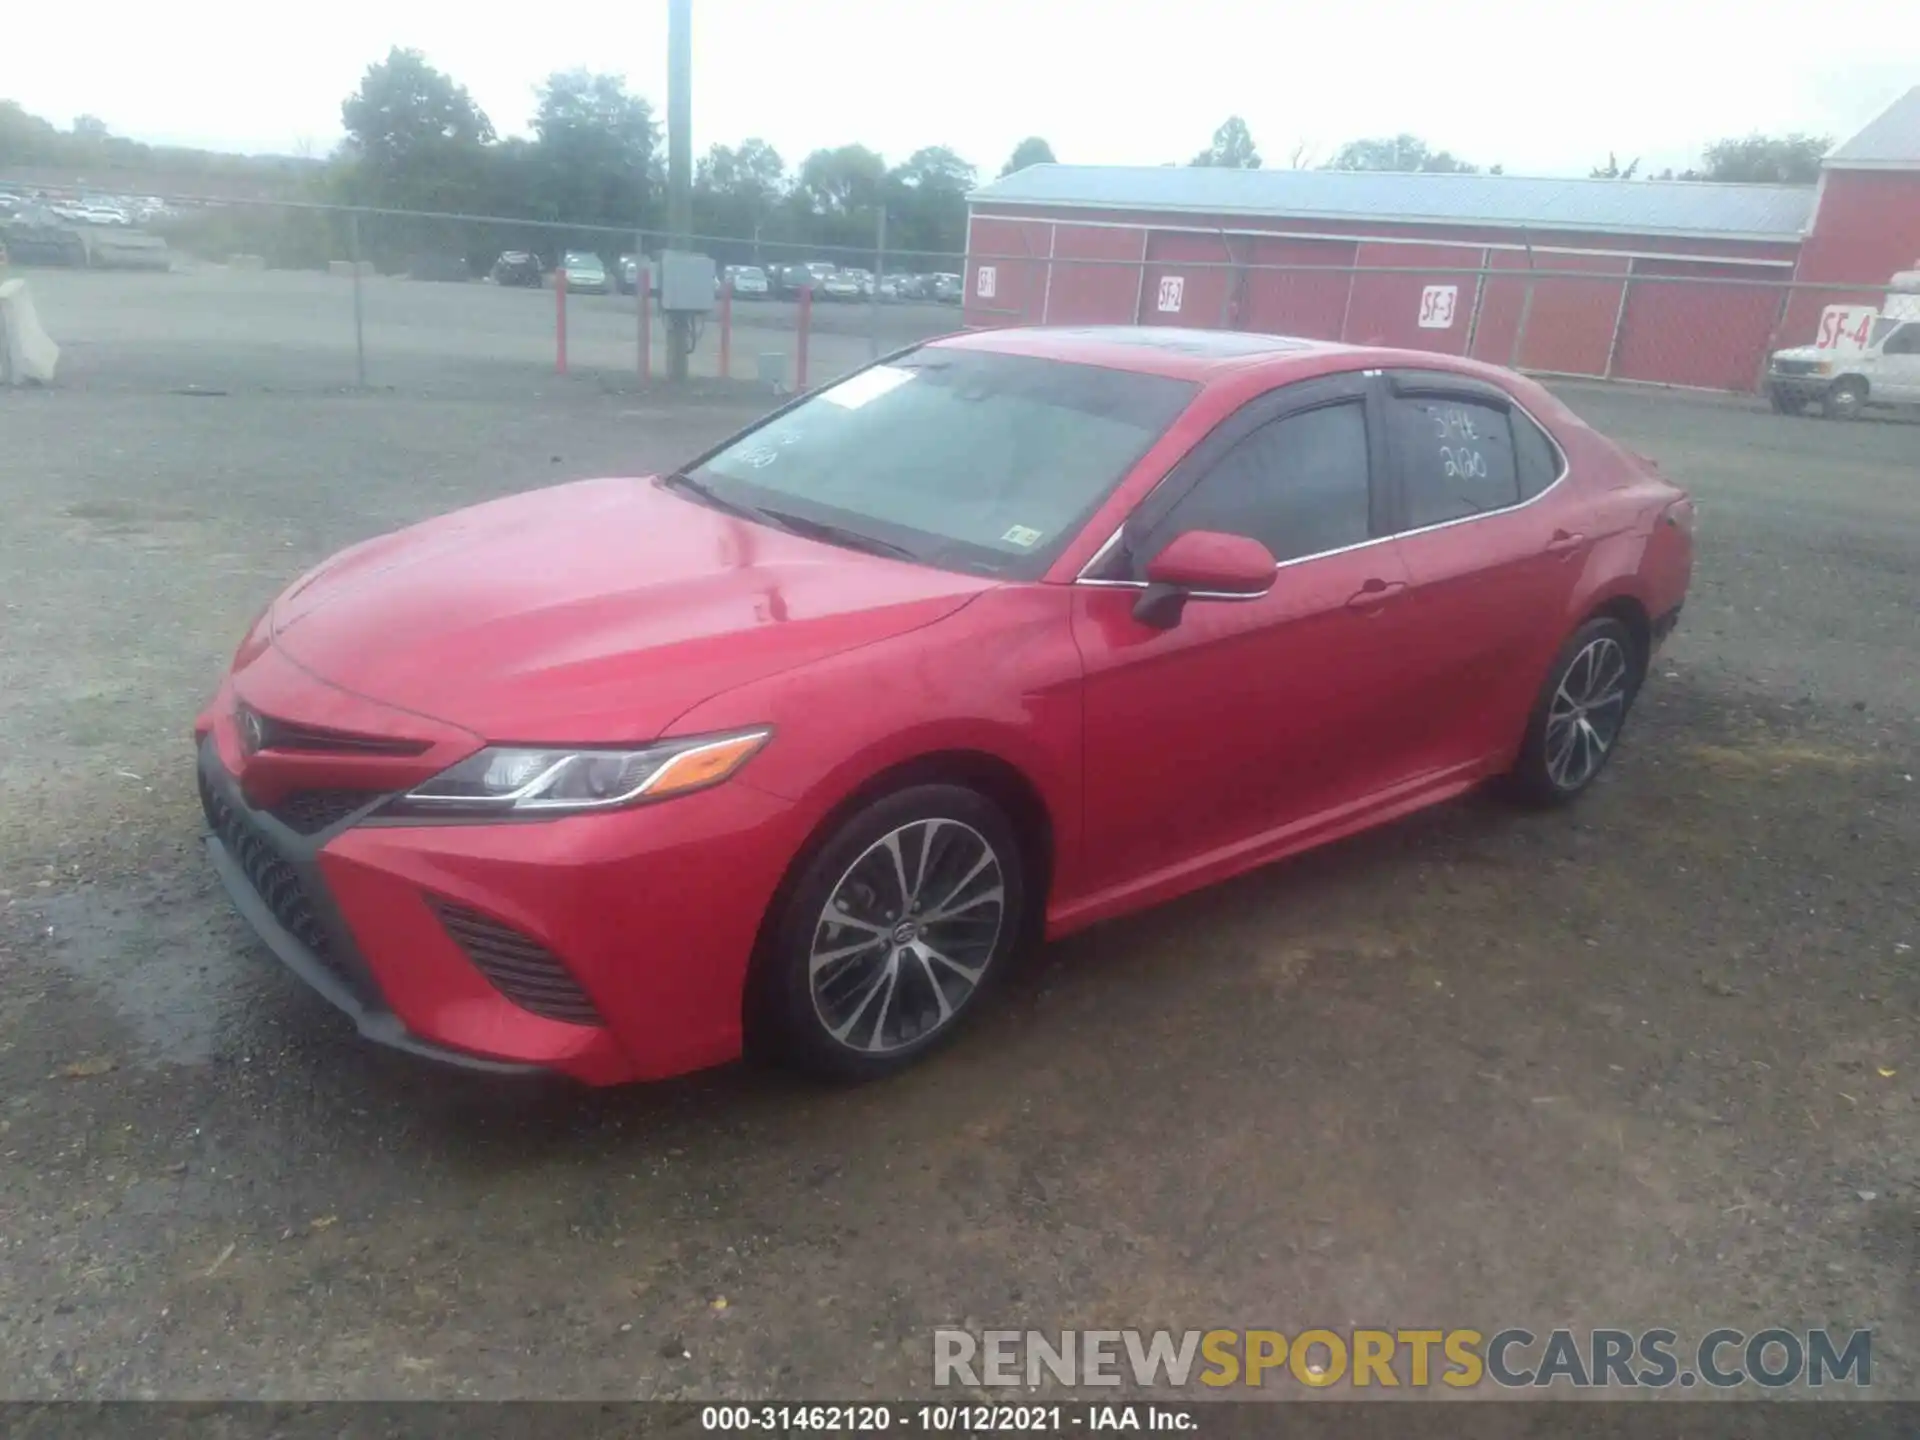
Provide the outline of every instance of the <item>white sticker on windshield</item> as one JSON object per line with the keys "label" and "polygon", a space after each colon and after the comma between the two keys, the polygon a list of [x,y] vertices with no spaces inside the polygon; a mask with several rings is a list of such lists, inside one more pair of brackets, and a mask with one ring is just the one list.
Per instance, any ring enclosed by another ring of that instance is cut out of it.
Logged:
{"label": "white sticker on windshield", "polygon": [[1042,538],[1042,532],[1027,526],[1014,525],[1002,537],[1003,542],[1029,549]]}
{"label": "white sticker on windshield", "polygon": [[912,379],[914,373],[902,368],[882,365],[868,369],[823,392],[821,398],[847,409],[856,409]]}

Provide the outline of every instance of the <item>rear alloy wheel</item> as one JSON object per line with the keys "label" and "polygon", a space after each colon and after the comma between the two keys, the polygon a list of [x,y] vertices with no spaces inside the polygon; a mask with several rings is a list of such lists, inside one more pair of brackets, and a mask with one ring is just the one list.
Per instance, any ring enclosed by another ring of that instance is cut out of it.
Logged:
{"label": "rear alloy wheel", "polygon": [[1614,750],[1639,684],[1639,651],[1631,632],[1618,620],[1602,616],[1583,625],[1561,649],[1533,711],[1519,760],[1511,777],[1522,796],[1539,804],[1563,804],[1581,793],[1597,777]]}
{"label": "rear alloy wheel", "polygon": [[1020,854],[1011,827],[996,806],[970,788],[927,784],[889,795],[849,819],[809,863],[787,906],[770,961],[771,1019],[787,1056],[808,1069],[859,1079],[903,1068],[951,1034],[1000,970],[1022,931],[1024,897]]}
{"label": "rear alloy wheel", "polygon": [[1848,377],[1838,381],[1830,387],[1823,401],[1823,411],[1828,418],[1840,420],[1851,420],[1859,417],[1865,406],[1868,392],[1864,381],[1856,377]]}

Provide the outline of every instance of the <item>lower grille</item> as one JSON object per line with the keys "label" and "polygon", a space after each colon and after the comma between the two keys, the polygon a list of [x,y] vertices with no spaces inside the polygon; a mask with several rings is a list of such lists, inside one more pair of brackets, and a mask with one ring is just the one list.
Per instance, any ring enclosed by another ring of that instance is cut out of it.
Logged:
{"label": "lower grille", "polygon": [[556,955],[531,938],[484,914],[436,897],[428,898],[446,930],[475,966],[501,993],[520,1007],[545,1018],[580,1025],[600,1026],[604,1023],[592,1003]]}
{"label": "lower grille", "polygon": [[247,818],[209,783],[203,773],[199,780],[200,795],[208,823],[275,919],[343,984],[363,1000],[367,998],[357,977],[335,954],[332,941],[297,870],[254,830]]}
{"label": "lower grille", "polygon": [[270,813],[298,834],[312,835],[329,828],[380,797],[381,792],[344,789],[317,789],[294,792],[272,806]]}

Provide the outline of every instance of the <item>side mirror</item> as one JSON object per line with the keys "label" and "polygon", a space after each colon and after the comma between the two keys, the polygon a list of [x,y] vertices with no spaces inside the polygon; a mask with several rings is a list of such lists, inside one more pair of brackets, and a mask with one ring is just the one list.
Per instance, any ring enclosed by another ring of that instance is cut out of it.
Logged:
{"label": "side mirror", "polygon": [[1265,545],[1249,537],[1209,531],[1188,531],[1174,538],[1147,564],[1147,587],[1134,607],[1134,618],[1156,628],[1171,628],[1180,621],[1186,601],[1195,593],[1250,598],[1266,593],[1273,584],[1278,562]]}

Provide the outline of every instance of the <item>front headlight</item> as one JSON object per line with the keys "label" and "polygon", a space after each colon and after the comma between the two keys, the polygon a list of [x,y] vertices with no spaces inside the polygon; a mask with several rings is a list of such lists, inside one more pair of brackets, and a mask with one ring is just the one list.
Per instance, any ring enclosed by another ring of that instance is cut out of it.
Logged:
{"label": "front headlight", "polygon": [[495,816],[555,816],[646,803],[717,784],[739,769],[770,738],[771,730],[762,730],[671,740],[634,748],[547,748],[503,746],[485,748],[389,803],[381,813],[386,816],[447,819]]}

